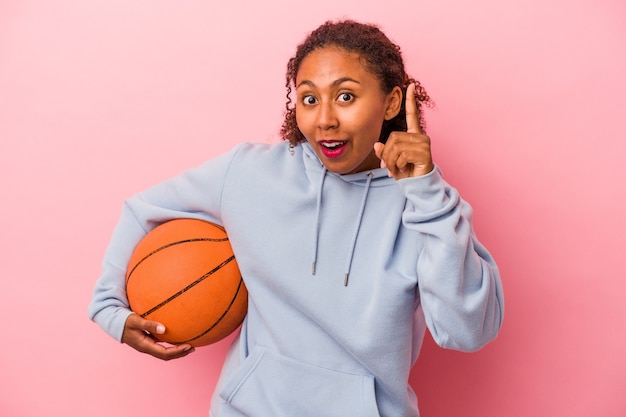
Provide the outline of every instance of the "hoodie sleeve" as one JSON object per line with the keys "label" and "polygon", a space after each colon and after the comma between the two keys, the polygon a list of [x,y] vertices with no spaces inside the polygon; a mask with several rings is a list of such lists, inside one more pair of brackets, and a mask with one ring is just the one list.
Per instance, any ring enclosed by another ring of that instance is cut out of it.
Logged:
{"label": "hoodie sleeve", "polygon": [[152,229],[163,222],[177,218],[197,218],[221,224],[220,205],[223,185],[231,162],[237,150],[232,151],[136,195],[126,201],[123,206],[121,216],[114,230],[103,260],[101,274],[96,283],[88,310],[89,317],[111,336],[121,342],[125,321],[131,313],[125,289],[125,277],[127,265],[133,250],[139,241]]}
{"label": "hoodie sleeve", "polygon": [[471,223],[472,209],[460,196],[458,192],[444,181],[438,168],[424,176],[399,180],[398,183],[408,201],[403,216],[404,226],[424,235],[424,244],[417,263],[418,284],[422,307],[427,325],[436,343],[441,347],[464,351],[476,351],[496,337],[502,324],[504,304],[501,280],[494,260],[484,246],[477,240]]}

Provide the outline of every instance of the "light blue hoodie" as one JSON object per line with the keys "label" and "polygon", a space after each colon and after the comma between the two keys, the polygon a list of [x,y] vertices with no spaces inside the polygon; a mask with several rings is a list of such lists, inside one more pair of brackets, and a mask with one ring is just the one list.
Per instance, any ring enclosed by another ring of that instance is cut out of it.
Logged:
{"label": "light blue hoodie", "polygon": [[274,145],[242,144],[230,152],[127,200],[104,260],[102,275],[97,283],[89,310],[90,317],[114,338],[121,340],[124,323],[130,313],[124,288],[124,274],[132,250],[147,231],[172,218],[195,217],[225,226],[249,293],[249,310],[240,333],[231,346],[211,406],[212,417],[256,416],[263,417],[418,417],[417,400],[408,383],[409,372],[418,357],[426,327],[440,346],[465,351],[477,350],[497,336],[503,317],[503,298],[499,273],[491,256],[475,237],[471,223],[471,208],[442,178],[438,168],[425,176],[395,181],[384,168],[343,176],[327,171],[307,142],[290,150],[287,142]]}

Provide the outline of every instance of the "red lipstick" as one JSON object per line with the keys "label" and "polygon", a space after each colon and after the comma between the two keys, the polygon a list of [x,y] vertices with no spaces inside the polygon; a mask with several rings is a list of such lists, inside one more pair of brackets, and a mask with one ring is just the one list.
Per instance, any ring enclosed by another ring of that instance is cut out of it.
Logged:
{"label": "red lipstick", "polygon": [[319,148],[324,156],[331,159],[336,158],[342,155],[346,148],[348,141],[330,140],[322,140],[318,142]]}

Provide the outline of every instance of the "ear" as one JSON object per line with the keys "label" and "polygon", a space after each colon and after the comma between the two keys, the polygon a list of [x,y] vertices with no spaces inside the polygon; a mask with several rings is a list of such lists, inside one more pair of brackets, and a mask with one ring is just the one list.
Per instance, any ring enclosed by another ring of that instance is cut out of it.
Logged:
{"label": "ear", "polygon": [[399,86],[395,86],[390,93],[386,96],[386,107],[384,119],[386,120],[390,120],[397,116],[400,111],[403,98],[402,90]]}

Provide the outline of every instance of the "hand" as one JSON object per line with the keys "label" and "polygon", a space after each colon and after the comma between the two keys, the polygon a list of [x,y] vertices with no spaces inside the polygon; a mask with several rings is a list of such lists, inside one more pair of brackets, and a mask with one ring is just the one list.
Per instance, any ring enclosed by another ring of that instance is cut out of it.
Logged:
{"label": "hand", "polygon": [[156,334],[163,334],[165,331],[165,326],[157,322],[144,319],[140,316],[134,313],[127,318],[122,337],[122,342],[130,346],[140,352],[149,354],[159,359],[168,360],[184,357],[195,350],[191,345],[187,344],[172,346],[167,346],[159,343],[157,339],[151,335]]}
{"label": "hand", "polygon": [[415,94],[415,83],[408,86],[406,94],[406,102],[405,106],[406,110],[407,132],[392,132],[385,144],[379,142],[374,145],[374,150],[378,158],[381,159],[381,168],[387,168],[389,171],[389,175],[397,179],[419,176],[424,175],[432,171],[434,166],[430,149],[430,138],[422,132],[419,121],[419,111],[416,103]]}

